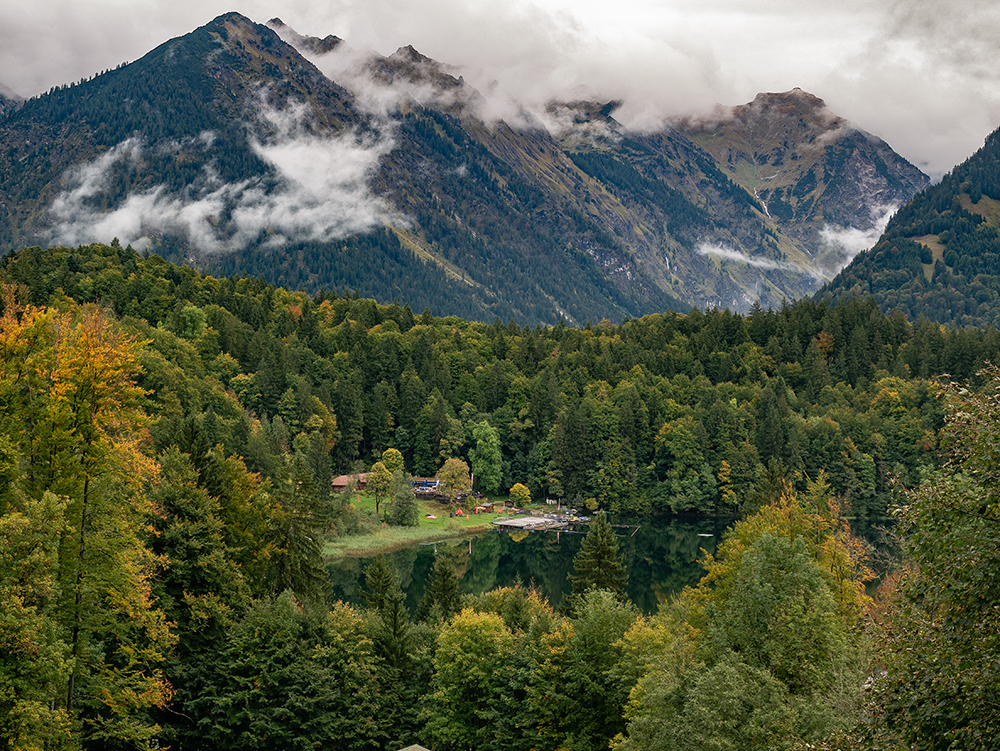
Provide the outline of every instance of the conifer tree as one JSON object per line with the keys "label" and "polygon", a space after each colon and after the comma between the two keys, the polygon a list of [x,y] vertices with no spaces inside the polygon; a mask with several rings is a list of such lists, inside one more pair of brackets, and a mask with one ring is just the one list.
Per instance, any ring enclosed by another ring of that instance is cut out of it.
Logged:
{"label": "conifer tree", "polygon": [[368,589],[363,595],[370,608],[374,611],[372,638],[377,653],[395,670],[402,669],[409,655],[410,637],[409,615],[404,604],[405,596],[400,588],[398,578],[389,560],[384,554],[380,554],[365,572],[365,582]]}
{"label": "conifer tree", "polygon": [[447,620],[460,609],[460,597],[458,591],[458,583],[454,567],[442,557],[436,557],[433,567],[430,584],[424,597],[418,606],[417,617],[422,620],[429,621]]}
{"label": "conifer tree", "polygon": [[572,610],[572,599],[578,598],[591,589],[599,589],[611,591],[621,602],[626,599],[627,570],[618,548],[618,540],[604,512],[595,515],[580,551],[574,559],[575,574],[568,577],[574,591],[569,604]]}

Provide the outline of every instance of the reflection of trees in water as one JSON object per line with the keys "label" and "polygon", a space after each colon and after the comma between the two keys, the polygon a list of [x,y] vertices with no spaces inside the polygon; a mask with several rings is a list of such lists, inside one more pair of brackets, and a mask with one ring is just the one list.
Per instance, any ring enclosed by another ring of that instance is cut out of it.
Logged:
{"label": "reflection of trees in water", "polygon": [[[495,589],[498,585],[498,573],[502,542],[499,534],[486,534],[473,540],[466,573],[459,583],[459,589],[462,594],[478,594]],[[468,540],[464,542],[468,551]]]}
{"label": "reflection of trees in water", "polygon": [[327,562],[326,567],[334,599],[338,599],[353,603],[363,602],[360,588],[364,580],[364,571],[370,559],[352,558]]}
{"label": "reflection of trees in water", "polygon": [[[436,554],[447,558],[460,577],[459,588],[461,593],[478,594],[503,586],[535,584],[555,607],[570,590],[568,576],[573,570],[573,560],[580,548],[584,534],[533,532],[524,537],[501,531],[493,531],[474,538],[466,538],[441,542],[436,545],[414,546],[391,554],[390,558],[399,575],[408,608],[414,612],[425,591]],[[628,596],[645,613],[655,612],[659,605],[685,586],[697,584],[703,573],[701,547],[713,553],[725,525],[710,519],[645,518],[619,522],[641,526],[633,536],[633,529],[616,529],[629,574]],[[362,605],[363,572],[371,559],[346,559],[328,564],[334,597],[356,605]],[[714,537],[698,537],[700,532]]]}
{"label": "reflection of trees in water", "polygon": [[399,577],[401,589],[405,592],[412,586],[414,579],[414,568],[419,552],[419,546],[412,546],[398,551],[391,556],[391,560]]}
{"label": "reflection of trees in water", "polygon": [[[629,571],[628,593],[631,600],[645,613],[655,612],[659,606],[686,586],[696,585],[704,573],[701,563],[703,559],[702,548],[713,554],[724,526],[711,519],[686,520],[676,519],[648,519],[635,522],[642,525],[636,534],[622,540],[622,548]],[[714,535],[711,537],[698,537],[700,533]]]}

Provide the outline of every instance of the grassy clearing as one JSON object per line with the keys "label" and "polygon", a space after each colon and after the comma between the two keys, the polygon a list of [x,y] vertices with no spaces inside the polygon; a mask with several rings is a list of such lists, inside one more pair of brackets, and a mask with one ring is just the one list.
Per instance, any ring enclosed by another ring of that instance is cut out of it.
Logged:
{"label": "grassy clearing", "polygon": [[932,251],[932,260],[930,264],[922,264],[925,277],[929,283],[932,279],[934,265],[938,259],[943,261],[945,246],[939,240],[939,235],[928,235],[908,238],[923,245]]}
{"label": "grassy clearing", "polygon": [[[396,527],[385,525],[369,533],[332,538],[323,547],[323,557],[331,559],[367,556],[383,552],[391,552],[421,542],[426,542],[478,533],[488,530],[499,514],[482,514],[452,518],[449,513],[454,508],[434,502],[418,501],[420,509],[419,525],[415,527]],[[361,493],[351,504],[375,519],[375,496]],[[427,518],[428,513],[438,518]],[[461,505],[464,512],[468,507]],[[386,507],[383,501],[382,511]]]}
{"label": "grassy clearing", "polygon": [[983,196],[977,204],[973,204],[969,195],[963,192],[959,197],[962,207],[971,212],[982,216],[990,226],[1000,226],[1000,202],[987,196]]}

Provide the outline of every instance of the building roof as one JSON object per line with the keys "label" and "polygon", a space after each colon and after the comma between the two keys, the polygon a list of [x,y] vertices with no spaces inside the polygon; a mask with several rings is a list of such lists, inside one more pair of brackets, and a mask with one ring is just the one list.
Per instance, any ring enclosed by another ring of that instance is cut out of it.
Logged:
{"label": "building roof", "polygon": [[359,474],[342,475],[337,477],[332,480],[332,486],[335,488],[346,488],[351,481],[355,481],[358,485],[363,487],[366,483],[370,473],[357,473]]}

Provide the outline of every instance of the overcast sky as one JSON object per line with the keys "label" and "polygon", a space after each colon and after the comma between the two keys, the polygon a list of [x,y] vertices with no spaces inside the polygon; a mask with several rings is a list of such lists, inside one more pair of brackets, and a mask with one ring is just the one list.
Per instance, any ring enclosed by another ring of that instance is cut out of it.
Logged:
{"label": "overcast sky", "polygon": [[277,16],[302,34],[342,36],[353,48],[371,48],[385,55],[408,43],[430,57],[461,68],[466,80],[498,100],[516,99],[534,106],[553,97],[623,99],[619,118],[631,127],[653,126],[664,117],[706,111],[717,103],[732,105],[748,102],[760,91],[784,91],[798,86],[824,99],[833,112],[888,141],[895,150],[936,178],[970,155],[1000,123],[1000,76],[995,65],[1000,47],[1000,4],[993,0],[510,0],[224,0],[35,0],[31,3],[0,0],[0,84],[26,97],[139,57],[169,38],[186,33],[233,9],[260,23]]}

